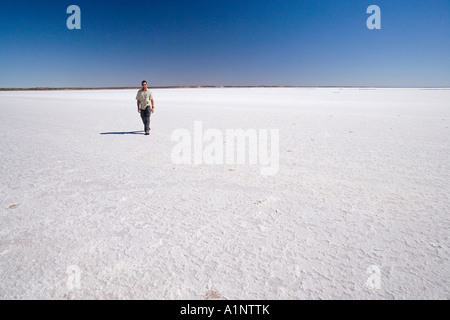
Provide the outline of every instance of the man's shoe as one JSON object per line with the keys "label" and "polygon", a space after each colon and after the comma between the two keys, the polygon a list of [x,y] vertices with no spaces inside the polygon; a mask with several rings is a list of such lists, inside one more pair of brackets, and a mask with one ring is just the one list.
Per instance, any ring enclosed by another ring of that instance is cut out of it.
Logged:
{"label": "man's shoe", "polygon": [[149,135],[151,134],[147,131],[146,133],[145,131],[145,135]]}

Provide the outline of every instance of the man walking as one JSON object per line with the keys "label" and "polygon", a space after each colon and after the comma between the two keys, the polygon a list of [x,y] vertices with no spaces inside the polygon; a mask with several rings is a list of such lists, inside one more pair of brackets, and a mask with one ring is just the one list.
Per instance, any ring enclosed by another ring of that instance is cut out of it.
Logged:
{"label": "man walking", "polygon": [[141,82],[142,88],[138,92],[136,96],[138,112],[140,113],[144,126],[145,135],[150,135],[150,119],[151,113],[154,113],[154,102],[151,90],[147,89],[147,83],[145,80]]}

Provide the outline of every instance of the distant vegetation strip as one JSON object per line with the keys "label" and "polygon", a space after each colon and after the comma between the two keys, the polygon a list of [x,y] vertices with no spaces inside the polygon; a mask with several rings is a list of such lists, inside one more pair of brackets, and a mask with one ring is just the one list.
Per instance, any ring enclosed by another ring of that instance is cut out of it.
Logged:
{"label": "distant vegetation strip", "polygon": [[[449,87],[386,87],[356,86],[268,86],[262,85],[260,86],[151,86],[152,89],[165,89],[188,88],[358,88],[365,89],[388,88],[407,88],[430,89],[450,89]],[[103,87],[93,88],[71,87],[61,88],[39,87],[33,88],[0,88],[0,91],[51,91],[74,90],[117,90],[136,89],[140,89],[140,87]]]}
{"label": "distant vegetation strip", "polygon": [[[140,87],[101,87],[93,88],[71,87],[60,88],[42,87],[38,87],[34,88],[0,88],[0,91],[43,91],[66,90],[111,90],[132,89],[140,89]],[[296,87],[294,86],[151,86],[151,88],[158,89],[162,89],[169,88],[167,89],[176,88],[247,88],[276,87],[280,88],[287,87]]]}

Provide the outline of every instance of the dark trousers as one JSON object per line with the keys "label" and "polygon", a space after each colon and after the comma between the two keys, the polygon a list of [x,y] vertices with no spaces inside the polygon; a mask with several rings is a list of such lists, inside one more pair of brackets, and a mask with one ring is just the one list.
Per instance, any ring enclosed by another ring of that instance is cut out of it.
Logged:
{"label": "dark trousers", "polygon": [[150,106],[146,106],[148,107],[144,110],[143,111],[142,109],[140,114],[144,125],[144,131],[146,132],[150,130],[150,124],[151,108]]}

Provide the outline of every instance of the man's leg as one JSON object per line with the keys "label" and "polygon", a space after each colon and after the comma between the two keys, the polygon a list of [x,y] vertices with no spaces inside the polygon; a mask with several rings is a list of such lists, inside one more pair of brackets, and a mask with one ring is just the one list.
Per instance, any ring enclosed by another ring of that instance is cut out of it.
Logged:
{"label": "man's leg", "polygon": [[146,109],[141,111],[141,116],[144,126],[144,130],[147,134],[150,130],[150,119],[151,109],[152,108],[148,107]]}
{"label": "man's leg", "polygon": [[145,130],[145,110],[141,110],[140,115],[142,121],[144,125],[144,132]]}

